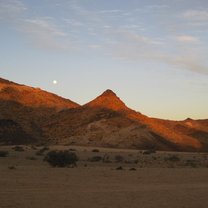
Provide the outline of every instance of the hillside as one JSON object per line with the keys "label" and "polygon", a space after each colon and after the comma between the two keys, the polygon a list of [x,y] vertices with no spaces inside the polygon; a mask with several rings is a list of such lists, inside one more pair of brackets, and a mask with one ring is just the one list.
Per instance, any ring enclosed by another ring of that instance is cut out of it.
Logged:
{"label": "hillside", "polygon": [[63,98],[52,93],[47,92],[39,88],[35,88],[23,85],[22,85],[0,78],[0,100],[14,101],[21,104],[25,106],[36,108],[40,107],[53,108],[56,110],[61,110],[67,108],[74,108],[79,106],[78,104],[68,99]]}
{"label": "hillside", "polygon": [[[127,107],[114,92],[108,90],[92,101],[78,108],[63,111],[56,114],[44,125],[43,130],[52,143],[88,145],[91,146],[100,146],[126,148],[140,148],[144,149],[149,148],[153,148],[163,150],[199,150],[207,147],[207,140],[203,137],[208,135],[208,131],[203,131],[203,135],[198,135],[198,137],[192,135],[202,128],[200,122],[197,128],[188,127],[184,122],[170,121],[159,119],[153,119],[132,110]],[[178,125],[185,126],[189,131],[185,133],[177,130]]]}
{"label": "hillside", "polygon": [[113,91],[107,90],[93,100],[82,106],[81,106],[70,100],[65,99],[51,93],[39,89],[17,84],[0,78],[0,124],[0,143],[4,144],[21,143],[67,144],[71,144],[93,146],[99,146],[121,148],[152,149],[180,151],[204,151],[208,149],[208,120],[197,120],[187,119],[183,121],[174,121],[152,118],[148,117],[129,108],[125,104]]}
{"label": "hillside", "polygon": [[[67,99],[62,98],[54,94],[44,91],[40,89],[18,84],[4,79],[0,78],[0,122],[2,119],[4,126],[0,125],[0,143],[5,143],[9,144],[12,143],[45,142],[45,139],[42,133],[41,124],[51,115],[61,110],[66,109],[78,107],[79,105]],[[8,120],[14,125],[7,124],[3,121]],[[14,133],[13,129],[17,127],[19,133]],[[9,127],[5,131],[5,125]],[[22,135],[20,140],[18,135]],[[9,137],[11,141],[8,140]]]}

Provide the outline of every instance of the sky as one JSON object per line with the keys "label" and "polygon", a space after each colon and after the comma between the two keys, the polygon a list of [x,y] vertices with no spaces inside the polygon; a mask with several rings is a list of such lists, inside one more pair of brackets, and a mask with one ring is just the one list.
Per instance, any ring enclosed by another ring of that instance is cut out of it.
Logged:
{"label": "sky", "polygon": [[[131,108],[148,116],[167,119],[182,120],[188,118],[199,119],[208,118],[208,23],[208,0],[202,0],[93,0],[0,0],[0,77],[52,92],[81,104],[87,103],[107,89],[111,89]],[[57,83],[53,84],[55,79]]]}

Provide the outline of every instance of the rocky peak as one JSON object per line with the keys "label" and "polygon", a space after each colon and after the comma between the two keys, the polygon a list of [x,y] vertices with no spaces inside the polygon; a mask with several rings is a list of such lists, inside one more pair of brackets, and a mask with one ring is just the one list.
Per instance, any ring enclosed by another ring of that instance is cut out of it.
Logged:
{"label": "rocky peak", "polygon": [[100,107],[109,109],[118,111],[119,110],[127,110],[128,108],[124,103],[112,90],[108,89],[105,91],[99,96],[90,102],[85,105],[85,106],[92,107]]}

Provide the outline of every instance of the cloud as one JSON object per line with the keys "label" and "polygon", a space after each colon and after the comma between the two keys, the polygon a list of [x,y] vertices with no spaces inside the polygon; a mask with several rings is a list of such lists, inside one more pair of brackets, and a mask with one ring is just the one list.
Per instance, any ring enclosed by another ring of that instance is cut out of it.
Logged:
{"label": "cloud", "polygon": [[32,17],[28,18],[26,11],[29,10],[21,1],[15,0],[1,0],[0,3],[0,21],[6,22],[9,26],[10,25],[17,31],[25,36],[27,41],[29,41],[33,46],[46,49],[55,50],[66,50],[70,45],[66,40],[67,34],[58,28],[58,27],[54,22],[52,18],[44,17]]}
{"label": "cloud", "polygon": [[179,36],[176,36],[175,38],[178,42],[185,43],[198,43],[199,41],[200,40],[196,37],[188,35],[183,35]]}
{"label": "cloud", "polygon": [[1,0],[0,3],[0,20],[9,21],[15,21],[15,19],[20,17],[27,9],[27,7],[21,2],[17,0]]}
{"label": "cloud", "polygon": [[122,28],[117,30],[112,30],[112,34],[113,33],[117,36],[116,38],[120,37],[119,38],[122,44],[123,43],[136,45],[139,44],[145,46],[152,45],[156,45],[162,43],[159,40],[151,38],[147,36],[141,35],[130,30],[126,29],[124,29],[125,27]]}
{"label": "cloud", "polygon": [[94,44],[87,46],[92,49],[100,49],[102,46],[98,44]]}
{"label": "cloud", "polygon": [[66,36],[66,33],[63,32],[57,29],[57,27],[55,25],[51,24],[47,21],[43,19],[39,19],[40,18],[36,19],[28,19],[24,20],[25,24],[26,28],[25,26],[26,32],[37,33],[49,33],[53,36]]}
{"label": "cloud", "polygon": [[[36,47],[57,51],[84,50],[98,51],[104,54],[110,54],[117,58],[139,61],[141,60],[158,62],[176,66],[183,69],[187,69],[195,72],[207,74],[208,70],[205,54],[207,54],[207,50],[206,43],[202,45],[203,36],[197,37],[196,31],[192,32],[193,24],[201,26],[208,23],[208,11],[204,10],[188,10],[177,15],[173,14],[167,5],[152,5],[136,8],[120,10],[103,8],[99,10],[90,7],[82,2],[77,0],[65,1],[61,3],[57,0],[55,5],[49,5],[59,10],[56,14],[63,14],[58,18],[45,17],[38,15],[37,11],[32,11],[28,8],[19,0],[0,0],[0,20],[9,24],[17,31],[22,34],[29,43]],[[191,28],[190,34],[195,34],[196,37],[185,33]],[[167,30],[164,26],[172,27],[166,34]],[[142,16],[149,12],[148,17]],[[162,11],[163,16],[157,15]],[[181,35],[178,35],[179,28]],[[164,19],[164,15],[168,16]],[[203,26],[198,29],[203,29]]]}
{"label": "cloud", "polygon": [[76,27],[81,27],[85,25],[80,21],[73,19],[65,18],[62,20],[71,26]]}
{"label": "cloud", "polygon": [[[195,47],[183,47],[179,46],[171,39],[168,40],[168,45],[166,45],[167,40],[162,40],[139,35],[132,32],[126,31],[118,31],[116,36],[119,37],[118,42],[113,44],[111,49],[113,57],[117,57],[120,59],[136,61],[151,61],[163,63],[175,66],[180,69],[185,69],[197,73],[208,74],[208,66],[206,62],[203,54],[206,54],[206,49],[202,49]],[[177,36],[175,39],[181,43],[194,43],[199,41],[198,38],[186,35],[182,36]],[[174,51],[174,53],[171,52]]]}
{"label": "cloud", "polygon": [[183,17],[186,19],[196,21],[208,21],[208,11],[204,10],[187,10],[189,11],[185,11],[183,14]]}
{"label": "cloud", "polygon": [[150,9],[155,9],[153,10],[158,9],[166,9],[170,7],[168,5],[160,4],[162,5],[157,4],[159,5],[154,4],[156,5],[149,5],[145,8]]}
{"label": "cloud", "polygon": [[114,9],[112,10],[102,10],[97,13],[102,13],[100,14],[104,13],[102,14],[114,13],[118,13],[122,12],[122,10]]}
{"label": "cloud", "polygon": [[196,57],[189,56],[183,55],[185,56],[168,57],[170,58],[165,60],[168,60],[166,61],[177,66],[190,70],[194,72],[206,74],[208,75],[208,66],[204,65],[202,60],[201,60]]}
{"label": "cloud", "polygon": [[19,28],[20,31],[27,35],[33,43],[35,43],[36,47],[38,46],[39,47],[49,49],[67,49],[65,44],[61,41],[59,41],[59,38],[62,38],[67,37],[67,34],[62,31],[59,29],[58,29],[56,25],[52,23],[46,18],[38,18],[34,19],[28,19],[22,20],[22,23],[20,27]]}

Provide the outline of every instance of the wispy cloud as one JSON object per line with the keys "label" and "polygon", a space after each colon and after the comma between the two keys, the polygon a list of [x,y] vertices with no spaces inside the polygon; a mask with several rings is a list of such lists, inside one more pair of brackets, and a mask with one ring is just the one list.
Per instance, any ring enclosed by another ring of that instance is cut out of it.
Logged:
{"label": "wispy cloud", "polygon": [[2,0],[0,3],[0,20],[5,21],[9,24],[10,24],[19,32],[25,35],[26,39],[32,44],[36,47],[38,47],[48,49],[58,49],[65,50],[69,45],[68,43],[64,42],[63,43],[63,38],[67,36],[67,34],[60,29],[59,30],[58,26],[54,23],[52,18],[44,17],[32,17],[28,18],[26,12],[28,9],[21,1],[15,0]]}
{"label": "wispy cloud", "polygon": [[199,38],[193,36],[187,35],[182,35],[180,36],[176,36],[175,38],[178,42],[185,43],[199,43]]}
{"label": "wispy cloud", "polygon": [[153,5],[149,5],[145,8],[150,9],[164,9],[169,8],[169,6],[164,4],[153,4],[155,5],[151,4]]}
{"label": "wispy cloud", "polygon": [[[120,37],[119,41],[112,46],[113,56],[117,56],[118,58],[136,61],[153,61],[175,66],[181,69],[185,69],[191,71],[204,74],[208,74],[208,66],[204,60],[203,52],[194,47],[189,49],[178,46],[175,44],[174,40],[170,39],[165,41],[171,42],[168,47],[173,47],[175,53],[172,53],[165,49],[167,46],[164,40],[157,39],[144,36],[140,36],[131,32],[123,31],[119,31],[119,37]],[[179,36],[175,37],[175,41],[182,43],[195,43],[200,40],[196,37],[185,35],[183,36]]]}
{"label": "wispy cloud", "polygon": [[94,44],[87,46],[92,49],[99,49],[103,46],[97,44]]}
{"label": "wispy cloud", "polygon": [[[15,30],[24,35],[25,39],[31,44],[36,47],[53,50],[69,51],[75,49],[86,51],[98,51],[104,54],[110,54],[118,58],[133,60],[157,61],[182,68],[201,73],[207,73],[206,60],[203,55],[207,53],[207,47],[203,45],[204,38],[199,36],[196,32],[196,30],[192,31],[193,25],[197,25],[199,29],[203,29],[202,25],[207,24],[208,20],[208,11],[205,9],[188,9],[179,13],[172,13],[172,8],[167,4],[155,4],[149,5],[145,4],[141,7],[128,9],[107,9],[104,7],[99,9],[91,8],[80,1],[76,0],[64,1],[60,3],[58,0],[54,1],[52,7],[61,11],[61,17],[47,17],[34,12],[30,12],[31,8],[27,8],[20,0],[0,0],[0,21],[6,22],[11,25]],[[199,49],[203,46],[203,50]]]}
{"label": "wispy cloud", "polygon": [[20,27],[19,28],[20,30],[30,38],[30,40],[36,44],[36,46],[49,49],[66,49],[66,45],[57,39],[65,37],[68,35],[62,31],[59,29],[58,29],[56,25],[52,23],[48,20],[44,18],[38,18],[36,19],[28,19],[22,20],[22,23]]}
{"label": "wispy cloud", "polygon": [[187,10],[189,11],[185,11],[183,14],[183,17],[189,20],[196,21],[208,21],[208,11],[206,10]]}
{"label": "wispy cloud", "polygon": [[0,20],[9,21],[16,21],[14,20],[18,17],[19,18],[22,14],[23,13],[27,10],[27,8],[21,1],[15,0],[1,0],[0,3]]}
{"label": "wispy cloud", "polygon": [[125,41],[126,39],[126,43],[130,43],[130,44],[134,43],[132,44],[137,45],[139,44],[141,46],[152,46],[162,44],[161,40],[155,39],[157,38],[152,38],[147,36],[141,35],[131,31],[127,30],[126,30],[122,29],[124,30],[119,30],[116,32],[118,36],[122,37]]}
{"label": "wispy cloud", "polygon": [[113,13],[117,13],[124,12],[122,10],[114,9],[112,10],[102,10],[97,13],[99,13],[104,14]]}

